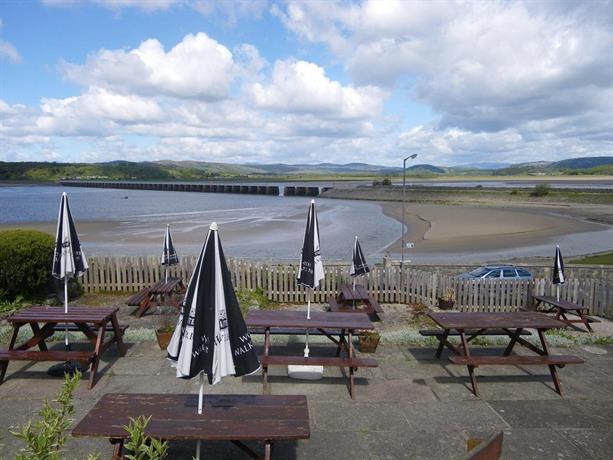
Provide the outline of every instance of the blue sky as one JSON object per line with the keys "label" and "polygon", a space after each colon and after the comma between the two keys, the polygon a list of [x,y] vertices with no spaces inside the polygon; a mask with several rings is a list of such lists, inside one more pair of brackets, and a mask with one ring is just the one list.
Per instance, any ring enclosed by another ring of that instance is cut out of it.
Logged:
{"label": "blue sky", "polygon": [[582,3],[558,2],[410,2],[389,0],[353,1],[273,1],[95,0],[87,2],[60,0],[0,1],[0,161],[200,160],[239,163],[361,162],[396,165],[408,154],[418,153],[420,161],[442,165],[488,162],[518,162],[613,154],[613,9],[610,1]]}

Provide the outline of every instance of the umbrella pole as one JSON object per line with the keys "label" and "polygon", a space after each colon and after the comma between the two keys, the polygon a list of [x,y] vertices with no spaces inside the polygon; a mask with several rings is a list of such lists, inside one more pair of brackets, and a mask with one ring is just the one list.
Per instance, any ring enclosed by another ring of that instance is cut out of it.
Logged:
{"label": "umbrella pole", "polygon": [[165,283],[169,282],[168,281],[168,269],[169,268],[165,267]]}
{"label": "umbrella pole", "polygon": [[[68,312],[68,276],[64,276],[64,294],[65,314],[69,313]],[[68,336],[68,324],[69,323],[65,322],[65,347],[67,351],[69,350],[70,346],[69,347]]]}
{"label": "umbrella pole", "polygon": [[[199,378],[200,382],[199,392],[198,407],[198,415],[202,414],[203,408],[203,399],[204,377],[204,373],[200,372]],[[200,456],[201,442],[200,440],[197,441],[196,454],[196,455],[195,459],[200,460]]]}
{"label": "umbrella pole", "polygon": [[[308,344],[309,342],[309,330],[307,327],[306,332],[306,338],[304,352],[304,357],[308,357],[310,352]],[[311,293],[311,289],[307,289],[307,297],[308,301],[307,306],[307,319],[310,319],[310,313]]]}
{"label": "umbrella pole", "polygon": [[559,303],[560,297],[560,293],[559,284],[557,284],[556,287],[556,299]]}

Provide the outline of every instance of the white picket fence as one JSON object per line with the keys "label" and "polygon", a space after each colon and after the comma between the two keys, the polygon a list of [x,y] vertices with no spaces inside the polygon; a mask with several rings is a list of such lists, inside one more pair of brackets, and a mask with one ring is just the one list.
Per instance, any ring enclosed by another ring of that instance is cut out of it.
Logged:
{"label": "white picket fence", "polygon": [[[369,275],[359,278],[359,283],[367,287],[369,293],[382,303],[406,303],[432,306],[438,304],[438,298],[451,291],[455,294],[455,309],[466,311],[514,311],[532,307],[532,295],[555,295],[555,288],[549,279],[537,279],[530,281],[478,280],[457,280],[453,276],[405,267],[402,274],[399,266],[391,264],[387,266],[373,266]],[[165,273],[156,256],[144,257],[101,257],[89,259],[90,269],[81,280],[85,292],[117,291],[134,292],[149,286],[163,277]],[[296,283],[297,265],[238,259],[228,259],[228,266],[235,288],[253,290],[260,288],[270,300],[278,302],[299,303],[306,301],[306,290]],[[607,280],[595,279],[571,279],[560,289],[561,298],[589,307],[590,314],[613,318],[613,283]],[[337,295],[341,284],[351,282],[347,264],[325,264],[325,279],[320,287],[314,291],[312,299],[316,302],[326,302],[329,297]],[[169,269],[169,276],[178,276],[188,281],[196,261],[196,257],[182,257],[180,265]]]}

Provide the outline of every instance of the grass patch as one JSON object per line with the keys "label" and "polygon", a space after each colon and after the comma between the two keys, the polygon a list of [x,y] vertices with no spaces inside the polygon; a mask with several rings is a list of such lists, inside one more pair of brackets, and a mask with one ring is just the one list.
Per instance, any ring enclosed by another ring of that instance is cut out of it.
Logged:
{"label": "grass patch", "polygon": [[579,259],[574,260],[570,261],[575,264],[601,265],[613,265],[613,251],[607,253],[591,256]]}

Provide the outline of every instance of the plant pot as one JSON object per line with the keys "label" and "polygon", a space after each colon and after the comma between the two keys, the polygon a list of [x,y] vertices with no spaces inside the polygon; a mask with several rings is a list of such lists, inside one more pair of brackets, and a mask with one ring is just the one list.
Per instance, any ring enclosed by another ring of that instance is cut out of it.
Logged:
{"label": "plant pot", "polygon": [[358,345],[360,352],[365,353],[374,353],[377,347],[380,340],[380,334],[368,334],[366,335],[360,335],[359,338]]}
{"label": "plant pot", "polygon": [[449,300],[438,297],[438,308],[442,309],[443,310],[448,310],[452,309],[455,303],[455,301],[453,300]]}
{"label": "plant pot", "polygon": [[165,350],[168,346],[172,337],[173,333],[172,331],[164,331],[156,330],[156,336],[158,344],[161,349]]}

